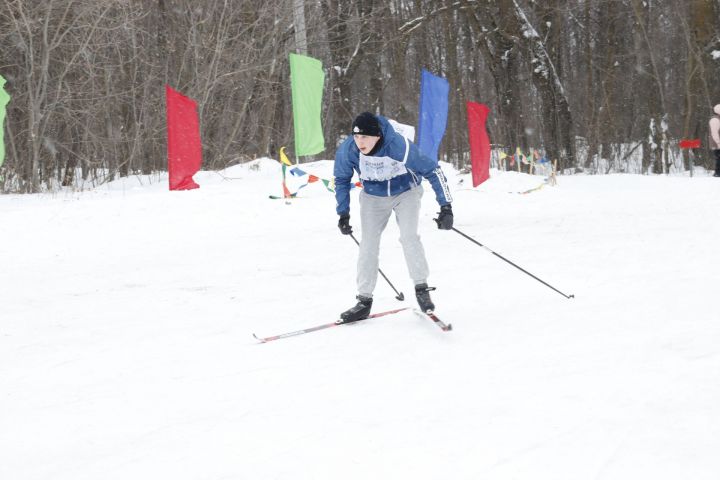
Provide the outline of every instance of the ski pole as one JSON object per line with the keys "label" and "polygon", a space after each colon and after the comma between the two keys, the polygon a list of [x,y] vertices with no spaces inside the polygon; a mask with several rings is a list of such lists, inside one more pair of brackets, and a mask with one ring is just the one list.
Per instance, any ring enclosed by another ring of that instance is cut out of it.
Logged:
{"label": "ski pole", "polygon": [[456,232],[467,239],[488,251],[499,258],[520,270],[526,274],[567,298],[574,298],[574,294],[567,295],[544,281],[520,267],[477,241],[464,233],[453,227],[452,230]]}
{"label": "ski pole", "polygon": [[[404,301],[404,295],[402,292],[398,292],[398,291],[379,267],[378,270],[380,274],[387,282],[395,292],[397,295],[395,298],[400,301]],[[360,246],[359,242],[357,240],[352,233],[349,233],[350,237],[354,240],[357,245]]]}

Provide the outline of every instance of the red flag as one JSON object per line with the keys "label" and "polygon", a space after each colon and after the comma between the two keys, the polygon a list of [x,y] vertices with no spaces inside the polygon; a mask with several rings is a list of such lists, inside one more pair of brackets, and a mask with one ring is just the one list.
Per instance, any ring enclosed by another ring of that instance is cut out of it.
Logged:
{"label": "red flag", "polygon": [[690,149],[699,148],[701,147],[701,143],[700,139],[684,139],[679,142],[680,149]]}
{"label": "red flag", "polygon": [[486,105],[468,101],[466,104],[467,112],[472,172],[473,187],[476,187],[489,178],[490,154],[490,142],[486,127],[486,121],[490,110]]}
{"label": "red flag", "polygon": [[200,168],[202,161],[202,155],[198,115],[195,101],[183,95],[166,85],[166,111],[167,117],[169,190],[184,190],[198,188],[192,177]]}

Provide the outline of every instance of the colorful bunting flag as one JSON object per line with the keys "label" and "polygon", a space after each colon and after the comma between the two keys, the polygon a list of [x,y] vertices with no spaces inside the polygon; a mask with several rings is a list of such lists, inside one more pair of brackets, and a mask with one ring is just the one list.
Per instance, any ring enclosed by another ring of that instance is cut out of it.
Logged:
{"label": "colorful bunting flag", "polygon": [[486,121],[490,110],[486,105],[468,101],[466,104],[467,112],[469,137],[473,187],[476,187],[489,178],[490,154],[490,143],[486,128]]}
{"label": "colorful bunting flag", "polygon": [[324,74],[321,62],[315,58],[291,53],[289,57],[291,76],[291,83],[293,114],[295,137],[295,152],[296,156],[312,155],[321,152],[325,149],[324,144],[324,139],[321,121],[323,88],[324,84]]}
{"label": "colorful bunting flag", "polygon": [[680,149],[691,149],[700,148],[701,146],[701,140],[699,139],[684,139],[679,142]]}
{"label": "colorful bunting flag", "polygon": [[293,197],[295,196],[297,192],[295,194],[291,194],[288,188],[287,189],[286,178],[286,172],[287,166],[284,164],[282,164],[282,179],[283,197],[286,198]]}
{"label": "colorful bunting flag", "polygon": [[295,166],[290,172],[295,176],[300,177],[308,175],[308,179],[306,183],[298,188],[298,191],[306,186],[311,183],[314,183],[318,181],[322,181],[327,190],[334,193],[334,188],[330,187],[331,182],[330,180],[326,180],[306,172]]}
{"label": "colorful bunting flag", "polygon": [[449,83],[443,78],[434,75],[423,68],[421,76],[421,87],[418,130],[418,147],[422,153],[437,161],[439,148],[446,128],[448,113],[448,105]]}
{"label": "colorful bunting flag", "polygon": [[518,148],[519,149],[517,149],[520,161],[525,165],[529,165],[530,163],[528,160],[526,155]]}
{"label": "colorful bunting flag", "polygon": [[193,179],[193,175],[199,170],[202,163],[202,149],[201,145],[199,121],[196,102],[174,90],[166,84],[167,145],[168,158],[169,190],[186,190],[200,187]]}
{"label": "colorful bunting flag", "polygon": [[[283,197],[279,197],[272,195],[268,196],[272,199],[291,198],[297,198],[298,192],[303,188],[312,183],[321,182],[327,190],[334,193],[334,181],[321,178],[315,175],[310,174],[298,167],[292,165],[284,152],[286,147],[281,147],[280,152],[280,161],[282,169],[282,181]],[[290,191],[287,185],[287,168],[290,167],[289,173],[294,176],[299,177],[308,176],[307,180],[303,185],[299,186],[294,193]]]}
{"label": "colorful bunting flag", "polygon": [[292,164],[288,158],[284,151],[286,147],[281,147],[280,152],[280,162],[288,166],[292,166]]}
{"label": "colorful bunting flag", "polygon": [[526,194],[531,193],[537,191],[541,189],[545,186],[545,183],[543,183],[538,186],[524,191],[516,192],[514,193],[521,194]]}

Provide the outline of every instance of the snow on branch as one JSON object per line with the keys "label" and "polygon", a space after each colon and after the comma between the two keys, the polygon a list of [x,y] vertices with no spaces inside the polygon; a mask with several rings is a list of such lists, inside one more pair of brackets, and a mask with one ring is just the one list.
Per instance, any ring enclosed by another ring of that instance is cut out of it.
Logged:
{"label": "snow on branch", "polygon": [[471,4],[476,4],[478,0],[460,0],[448,5],[443,6],[425,15],[417,17],[407,22],[398,28],[399,32],[406,35],[423,25],[426,21],[430,20],[439,15],[448,11],[470,7]]}
{"label": "snow on branch", "polygon": [[517,15],[522,22],[522,27],[523,35],[532,42],[533,46],[534,57],[531,62],[534,63],[540,63],[540,66],[536,67],[536,73],[541,73],[544,77],[549,79],[549,75],[552,74],[552,80],[561,95],[567,99],[563,86],[555,67],[545,47],[545,45],[537,31],[533,26],[516,0],[513,1]]}

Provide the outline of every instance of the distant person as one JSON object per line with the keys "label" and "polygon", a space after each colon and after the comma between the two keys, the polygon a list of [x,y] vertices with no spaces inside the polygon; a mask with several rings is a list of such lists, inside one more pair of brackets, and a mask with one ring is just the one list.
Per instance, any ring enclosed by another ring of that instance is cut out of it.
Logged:
{"label": "distant person", "polygon": [[715,168],[714,177],[720,177],[720,103],[714,106],[714,114],[709,121],[709,145],[714,154],[715,162]]}
{"label": "distant person", "polygon": [[453,225],[452,199],[445,176],[436,161],[421,153],[416,145],[395,131],[386,118],[365,112],[357,117],[352,124],[352,134],[338,147],[334,168],[336,200],[336,211],[339,216],[338,226],[343,235],[353,234],[350,222],[350,197],[351,181],[354,172],[358,172],[363,188],[359,195],[362,232],[357,268],[357,304],[341,314],[341,322],[352,322],[366,318],[370,315],[379,267],[379,248],[381,236],[393,211],[400,231],[400,239],[410,276],[414,283],[417,301],[423,312],[433,311],[435,307],[431,300],[429,292],[435,289],[427,285],[429,269],[418,231],[419,215],[423,190],[421,183],[423,178],[429,179],[441,211],[436,221],[439,229],[450,230]]}

